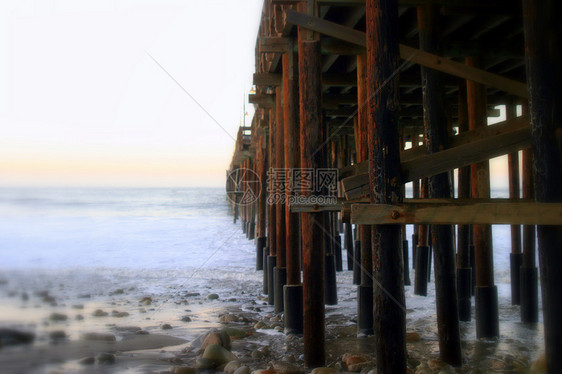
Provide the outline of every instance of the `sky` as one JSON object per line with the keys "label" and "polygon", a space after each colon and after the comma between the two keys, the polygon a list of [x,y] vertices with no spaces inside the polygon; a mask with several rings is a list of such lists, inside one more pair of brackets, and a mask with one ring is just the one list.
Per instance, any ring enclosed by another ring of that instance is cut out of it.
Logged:
{"label": "sky", "polygon": [[[263,0],[92,0],[12,0],[0,2],[0,186],[223,186],[238,127],[243,120],[244,102],[251,87],[254,68],[254,49]],[[251,117],[252,106],[246,106],[247,122]]]}

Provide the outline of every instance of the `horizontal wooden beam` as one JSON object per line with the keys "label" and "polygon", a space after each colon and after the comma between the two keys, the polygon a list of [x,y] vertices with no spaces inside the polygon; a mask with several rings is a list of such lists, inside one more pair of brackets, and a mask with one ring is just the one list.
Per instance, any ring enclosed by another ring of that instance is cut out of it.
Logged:
{"label": "horizontal wooden beam", "polygon": [[[430,68],[465,79],[477,82],[522,97],[528,97],[526,84],[514,80],[454,61],[408,46],[400,44],[400,54],[401,58],[421,65]],[[366,38],[365,33],[342,25],[290,9],[286,11],[286,22],[309,29],[316,32],[334,37],[355,44],[366,47]]]}
{"label": "horizontal wooden beam", "polygon": [[275,107],[274,106],[275,100],[275,95],[269,94],[249,94],[248,97],[248,102],[252,104],[255,104],[262,108],[266,109]]}
{"label": "horizontal wooden beam", "polygon": [[[450,138],[450,148],[433,154],[425,154],[425,147],[417,147],[401,152],[402,183],[427,177],[496,157],[523,149],[530,145],[530,128],[528,116],[522,116],[458,135]],[[360,198],[369,192],[368,164],[364,162],[341,170],[339,175],[352,175],[342,179],[343,190],[348,199]]]}
{"label": "horizontal wooden beam", "polygon": [[352,204],[351,209],[351,222],[355,224],[364,224],[368,225],[377,224],[485,224],[562,225],[562,203],[510,202],[499,201],[483,203],[479,202],[419,203],[405,203],[396,205],[374,204]]}

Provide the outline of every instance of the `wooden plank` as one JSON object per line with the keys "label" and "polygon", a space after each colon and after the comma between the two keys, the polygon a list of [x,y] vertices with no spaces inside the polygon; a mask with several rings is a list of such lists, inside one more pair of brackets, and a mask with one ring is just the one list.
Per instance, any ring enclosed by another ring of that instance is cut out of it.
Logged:
{"label": "wooden plank", "polygon": [[282,75],[280,74],[268,73],[254,73],[253,78],[253,84],[257,86],[276,86],[280,85],[282,80]]}
{"label": "wooden plank", "polygon": [[352,204],[351,209],[351,222],[355,224],[521,224],[562,225],[562,203],[511,202],[497,201],[499,202],[475,203],[468,202],[454,203],[411,203],[395,204]]}
{"label": "wooden plank", "polygon": [[265,94],[249,94],[248,97],[248,102],[252,104],[256,104],[262,108],[273,108],[274,106],[275,95]]}
{"label": "wooden plank", "polygon": [[[523,149],[529,146],[530,142],[529,116],[522,116],[493,125],[466,132],[450,138],[451,148],[429,155],[424,153],[423,148],[418,147],[401,152],[401,162],[403,183],[430,176],[481,161]],[[368,188],[367,164],[360,163],[341,171],[340,175],[352,175],[342,179],[342,185],[347,199],[359,198]]]}
{"label": "wooden plank", "polygon": [[[499,89],[506,92],[522,97],[528,97],[527,88],[525,84],[514,80],[454,61],[411,47],[401,44],[400,47],[400,57],[418,64],[449,74]],[[286,21],[293,24],[358,45],[366,46],[366,40],[365,33],[325,20],[289,9],[285,12],[287,16]]]}

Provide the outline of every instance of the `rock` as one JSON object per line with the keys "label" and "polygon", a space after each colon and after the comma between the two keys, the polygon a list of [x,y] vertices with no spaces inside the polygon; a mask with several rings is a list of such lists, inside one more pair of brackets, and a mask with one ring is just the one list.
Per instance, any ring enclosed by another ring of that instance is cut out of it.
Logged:
{"label": "rock", "polygon": [[186,322],[190,322],[192,321],[191,317],[190,317],[186,315],[187,316],[183,316],[181,319],[181,321]]}
{"label": "rock", "polygon": [[304,373],[302,369],[296,366],[286,362],[270,362],[270,367],[272,366],[274,370],[275,373],[280,374],[300,374]]}
{"label": "rock", "polygon": [[98,364],[114,364],[116,358],[114,354],[108,353],[101,353],[96,356],[96,360]]}
{"label": "rock", "polygon": [[333,368],[323,367],[319,367],[312,370],[311,374],[332,374],[337,372],[337,370]]}
{"label": "rock", "polygon": [[254,329],[267,329],[268,327],[263,321],[259,321],[254,325]]}
{"label": "rock", "polygon": [[346,364],[346,366],[352,365],[368,361],[371,359],[364,355],[353,354],[347,353],[343,355],[341,360]]}
{"label": "rock", "polygon": [[78,363],[82,365],[93,365],[95,362],[95,357],[86,357],[79,360]]}
{"label": "rock", "polygon": [[225,314],[219,317],[219,322],[224,323],[239,322],[241,321],[240,317],[237,316],[233,314]]}
{"label": "rock", "polygon": [[188,367],[177,367],[172,370],[172,373],[175,374],[195,374],[197,373],[197,369],[196,368]]}
{"label": "rock", "polygon": [[214,344],[222,347],[228,350],[232,349],[231,348],[231,340],[229,335],[223,330],[219,331],[212,331],[208,333],[203,342],[200,351],[204,351],[209,346]]}
{"label": "rock", "polygon": [[140,304],[147,305],[151,305],[152,303],[152,298],[147,296],[142,298],[141,298],[139,302]]}
{"label": "rock", "polygon": [[137,326],[117,326],[114,328],[116,331],[132,333],[136,333],[141,330],[141,328]]}
{"label": "rock", "polygon": [[351,372],[359,372],[366,368],[375,366],[375,361],[363,361],[365,362],[354,363],[356,364],[351,364],[347,366],[347,370]]}
{"label": "rock", "polygon": [[406,332],[406,342],[416,342],[421,340],[421,336],[418,332],[412,331],[410,332]]}
{"label": "rock", "polygon": [[129,316],[129,313],[127,312],[121,312],[114,310],[113,312],[112,310],[112,315],[117,318],[121,318]]}
{"label": "rock", "polygon": [[258,350],[256,350],[251,353],[251,357],[254,359],[262,359],[264,355],[263,354],[263,353]]}
{"label": "rock", "polygon": [[261,370],[257,370],[252,372],[252,374],[276,374],[274,369],[263,369]]}
{"label": "rock", "polygon": [[249,333],[246,331],[241,329],[230,327],[226,327],[222,330],[225,332],[232,338],[235,339],[240,339],[249,336]]}
{"label": "rock", "polygon": [[29,294],[25,292],[24,291],[21,295],[22,302],[23,301],[28,301],[29,299]]}
{"label": "rock", "polygon": [[114,291],[109,294],[111,295],[117,295],[124,294],[124,290],[122,289],[118,289],[114,290]]}
{"label": "rock", "polygon": [[284,330],[281,326],[277,326],[273,329],[278,332],[283,332]]}
{"label": "rock", "polygon": [[167,330],[172,329],[172,326],[170,324],[164,323],[166,324],[162,324],[161,327],[162,330]]}
{"label": "rock", "polygon": [[238,368],[233,374],[250,374],[250,370],[248,366],[242,366]]}
{"label": "rock", "polygon": [[51,331],[49,334],[49,340],[53,343],[57,343],[66,339],[67,337],[65,331],[61,330],[57,330],[55,331]]}
{"label": "rock", "polygon": [[141,331],[137,331],[136,334],[139,335],[148,335],[149,333],[148,331],[144,330],[139,330]]}
{"label": "rock", "polygon": [[53,296],[47,295],[43,297],[43,302],[56,305],[56,300]]}
{"label": "rock", "polygon": [[443,361],[439,359],[432,359],[427,362],[428,367],[433,370],[440,370],[445,368],[449,365]]}
{"label": "rock", "polygon": [[200,296],[200,293],[194,292],[188,292],[184,294],[184,297],[189,297]]}
{"label": "rock", "polygon": [[546,361],[546,357],[545,353],[542,353],[532,365],[530,369],[534,373],[546,373],[547,371]]}
{"label": "rock", "polygon": [[116,339],[115,335],[108,333],[89,332],[87,333],[82,334],[82,340],[91,341],[116,341]]}
{"label": "rock", "polygon": [[77,315],[76,315],[75,319],[78,320],[82,320],[85,318],[81,315],[79,314]]}
{"label": "rock", "polygon": [[65,314],[59,313],[53,313],[49,316],[49,320],[56,322],[66,321],[68,318],[69,317]]}
{"label": "rock", "polygon": [[97,309],[91,314],[95,317],[101,317],[108,316],[108,313],[100,309]]}
{"label": "rock", "polygon": [[84,305],[82,304],[74,304],[76,305],[72,305],[72,309],[75,309],[80,310],[84,309]]}
{"label": "rock", "polygon": [[202,358],[210,359],[218,365],[225,364],[229,362],[238,360],[238,358],[232,353],[220,345],[216,344],[211,344],[205,348]]}
{"label": "rock", "polygon": [[212,293],[208,295],[207,298],[209,300],[214,300],[219,299],[219,295],[215,293]]}
{"label": "rock", "polygon": [[29,344],[33,342],[36,336],[32,333],[8,328],[0,328],[0,347],[10,345]]}
{"label": "rock", "polygon": [[233,374],[236,370],[242,366],[242,364],[238,361],[232,361],[228,362],[222,371],[227,372],[225,373]]}
{"label": "rock", "polygon": [[206,358],[198,358],[196,361],[196,368],[199,369],[213,369],[217,366],[218,366],[216,362],[210,359]]}

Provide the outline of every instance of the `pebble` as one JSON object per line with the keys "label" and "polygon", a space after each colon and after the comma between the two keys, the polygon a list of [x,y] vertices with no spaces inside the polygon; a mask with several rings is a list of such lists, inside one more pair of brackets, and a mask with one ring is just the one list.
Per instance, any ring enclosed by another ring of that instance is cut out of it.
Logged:
{"label": "pebble", "polygon": [[139,302],[140,304],[147,305],[151,305],[152,303],[152,298],[147,296],[142,298],[141,298]]}
{"label": "pebble", "polygon": [[78,320],[82,320],[85,318],[81,315],[79,314],[77,315],[76,315],[75,319]]}
{"label": "pebble", "polygon": [[116,339],[115,335],[108,333],[89,332],[87,333],[82,334],[82,340],[91,341],[116,341]]}
{"label": "pebble", "polygon": [[546,362],[546,357],[544,352],[542,355],[540,355],[530,368],[533,373],[546,373],[547,369]]}
{"label": "pebble", "polygon": [[116,359],[115,355],[110,353],[101,353],[96,356],[96,360],[98,364],[114,364]]}
{"label": "pebble", "polygon": [[181,321],[186,322],[190,322],[192,321],[191,317],[187,316],[183,316],[181,319]]}
{"label": "pebble", "polygon": [[247,366],[242,366],[238,368],[233,374],[250,374],[250,368]]}
{"label": "pebble", "polygon": [[57,343],[66,339],[67,337],[65,331],[61,330],[54,330],[56,331],[51,331],[49,334],[49,340],[53,343]]}
{"label": "pebble", "polygon": [[66,314],[58,313],[53,313],[49,316],[49,320],[57,322],[64,321],[65,321],[69,318],[68,317]]}
{"label": "pebble", "polygon": [[208,295],[207,298],[209,300],[214,300],[219,299],[219,295],[215,293],[212,293]]}
{"label": "pebble", "polygon": [[205,348],[202,358],[210,359],[211,360],[218,365],[225,364],[231,361],[239,360],[233,353],[232,353],[220,345],[216,344],[211,344]]}
{"label": "pebble", "polygon": [[205,351],[208,346],[213,345],[218,345],[228,350],[232,349],[231,348],[231,341],[230,337],[227,332],[223,330],[219,331],[213,331],[209,332],[205,338],[203,342],[201,347],[201,351]]}
{"label": "pebble", "polygon": [[114,290],[114,291],[109,294],[111,295],[117,295],[124,294],[124,290],[122,289],[118,289]]}
{"label": "pebble", "polygon": [[117,318],[121,318],[129,316],[129,313],[127,312],[121,312],[114,310],[113,312],[112,310],[112,315]]}
{"label": "pebble", "polygon": [[239,339],[247,337],[250,334],[246,331],[241,329],[230,327],[226,327],[222,330],[225,332],[232,338],[235,339]]}
{"label": "pebble", "polygon": [[71,306],[73,307],[71,308],[75,309],[80,310],[84,309],[84,305],[82,304],[76,304]]}
{"label": "pebble", "polygon": [[254,329],[267,329],[268,327],[263,321],[259,321],[254,325]]}
{"label": "pebble", "polygon": [[82,365],[93,365],[95,362],[95,357],[86,357],[79,360],[78,363]]}
{"label": "pebble", "polygon": [[172,373],[175,374],[195,374],[197,373],[197,369],[196,368],[188,367],[177,367],[173,369]]}
{"label": "pebble", "polygon": [[101,317],[108,316],[108,313],[100,309],[97,309],[91,314],[95,317]]}
{"label": "pebble", "polygon": [[311,374],[332,374],[337,372],[337,370],[333,368],[323,367],[319,367],[312,370]]}
{"label": "pebble", "polygon": [[196,368],[199,369],[213,369],[218,365],[213,360],[206,358],[198,358],[196,361]]}
{"label": "pebble", "polygon": [[162,324],[161,327],[162,330],[167,330],[172,329],[172,326],[170,324],[164,323],[166,324]]}
{"label": "pebble", "polygon": [[302,374],[303,372],[304,371],[300,368],[296,366],[286,362],[271,362],[270,365],[274,367],[273,368],[274,372],[278,374]]}
{"label": "pebble", "polygon": [[222,371],[223,371],[229,374],[233,374],[236,370],[242,366],[242,364],[238,361],[232,361],[228,362]]}
{"label": "pebble", "polygon": [[421,335],[417,332],[413,331],[411,332],[406,332],[406,342],[416,342],[421,340]]}
{"label": "pebble", "polygon": [[8,328],[0,328],[0,347],[6,345],[11,345],[28,344],[33,342],[36,336],[32,333]]}

